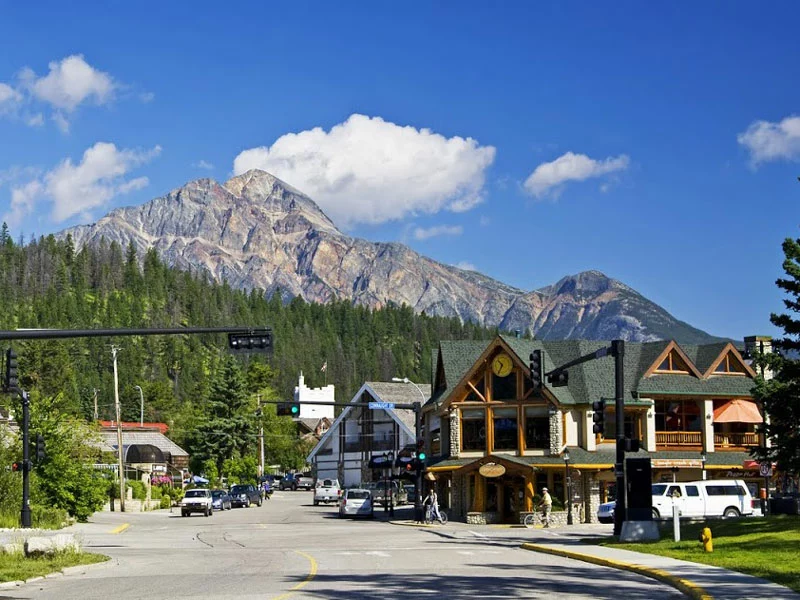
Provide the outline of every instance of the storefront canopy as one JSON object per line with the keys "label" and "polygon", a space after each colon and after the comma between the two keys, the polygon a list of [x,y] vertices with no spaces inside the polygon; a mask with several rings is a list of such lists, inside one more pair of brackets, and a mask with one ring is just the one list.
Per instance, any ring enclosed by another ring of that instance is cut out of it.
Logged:
{"label": "storefront canopy", "polygon": [[762,423],[763,419],[756,404],[751,401],[740,399],[735,399],[727,402],[714,410],[714,421],[720,423],[732,422],[749,423]]}

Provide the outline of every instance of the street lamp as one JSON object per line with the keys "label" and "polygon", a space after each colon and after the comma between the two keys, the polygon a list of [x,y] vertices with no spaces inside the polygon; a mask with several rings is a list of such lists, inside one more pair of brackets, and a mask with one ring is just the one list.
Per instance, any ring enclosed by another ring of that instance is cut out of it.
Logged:
{"label": "street lamp", "polygon": [[406,377],[401,378],[399,377],[393,377],[391,382],[410,384],[414,385],[418,391],[421,394],[423,405],[426,401],[425,394],[417,384]]}
{"label": "street lamp", "polygon": [[140,427],[144,426],[143,425],[143,393],[142,388],[138,385],[137,385],[133,387],[138,390],[140,395]]}
{"label": "street lamp", "polygon": [[701,459],[702,477],[701,475],[702,480],[706,480],[707,477],[706,468],[707,455],[704,449],[701,453],[700,461]]}
{"label": "street lamp", "polygon": [[567,525],[573,525],[572,502],[572,485],[570,473],[570,455],[568,449],[565,449],[562,455],[565,464],[567,491]]}

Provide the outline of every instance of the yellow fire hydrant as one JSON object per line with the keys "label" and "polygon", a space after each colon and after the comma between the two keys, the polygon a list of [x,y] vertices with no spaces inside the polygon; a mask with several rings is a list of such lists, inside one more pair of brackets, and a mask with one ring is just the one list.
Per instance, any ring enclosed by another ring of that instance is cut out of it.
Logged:
{"label": "yellow fire hydrant", "polygon": [[713,548],[712,533],[710,528],[706,527],[702,529],[700,536],[700,540],[703,544],[704,552],[713,552]]}

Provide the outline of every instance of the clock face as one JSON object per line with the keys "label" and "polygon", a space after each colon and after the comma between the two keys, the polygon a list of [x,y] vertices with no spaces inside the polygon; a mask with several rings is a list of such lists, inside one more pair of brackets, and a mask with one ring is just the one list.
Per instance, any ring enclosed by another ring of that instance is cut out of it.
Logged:
{"label": "clock face", "polygon": [[501,353],[496,356],[492,362],[492,370],[495,375],[499,377],[506,377],[512,372],[513,364],[511,357],[505,353]]}

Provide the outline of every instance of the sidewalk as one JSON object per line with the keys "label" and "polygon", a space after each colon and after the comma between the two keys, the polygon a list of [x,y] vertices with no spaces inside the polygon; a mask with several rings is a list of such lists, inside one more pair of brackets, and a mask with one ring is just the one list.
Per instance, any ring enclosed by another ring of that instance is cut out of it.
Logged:
{"label": "sidewalk", "polygon": [[528,550],[543,552],[631,571],[654,578],[674,586],[690,597],[705,600],[757,600],[761,599],[780,600],[800,599],[800,595],[788,588],[759,578],[721,568],[654,555],[582,543],[577,540],[562,539],[540,543],[526,543],[521,546]]}

